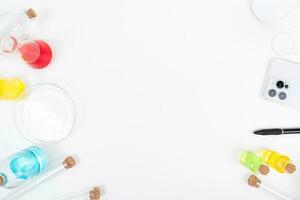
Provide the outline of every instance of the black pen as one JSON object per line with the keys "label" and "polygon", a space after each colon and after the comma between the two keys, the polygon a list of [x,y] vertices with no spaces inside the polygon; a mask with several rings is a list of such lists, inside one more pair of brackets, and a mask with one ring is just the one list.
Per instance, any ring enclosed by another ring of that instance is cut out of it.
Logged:
{"label": "black pen", "polygon": [[259,135],[277,135],[294,134],[300,134],[300,128],[283,129],[279,129],[279,128],[277,129],[265,129],[254,131],[254,134]]}

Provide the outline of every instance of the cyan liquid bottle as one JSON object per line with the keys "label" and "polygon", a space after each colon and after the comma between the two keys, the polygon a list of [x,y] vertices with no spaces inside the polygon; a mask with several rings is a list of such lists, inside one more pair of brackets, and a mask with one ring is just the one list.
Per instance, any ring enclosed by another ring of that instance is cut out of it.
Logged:
{"label": "cyan liquid bottle", "polygon": [[48,157],[44,150],[35,146],[33,146],[16,153],[7,159],[0,163],[0,186],[7,188],[11,188],[19,186],[23,183],[32,178],[37,176],[43,172],[47,168],[48,164]]}

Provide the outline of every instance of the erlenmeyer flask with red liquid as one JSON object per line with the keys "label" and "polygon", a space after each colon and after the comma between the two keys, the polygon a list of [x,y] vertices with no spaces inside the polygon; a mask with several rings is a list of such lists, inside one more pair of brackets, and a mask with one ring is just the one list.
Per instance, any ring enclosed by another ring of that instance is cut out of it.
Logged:
{"label": "erlenmeyer flask with red liquid", "polygon": [[32,67],[38,69],[44,68],[45,67],[51,62],[52,58],[52,51],[50,46],[49,45],[49,44],[42,40],[35,40],[31,41],[25,41],[21,46],[20,44],[19,50],[20,54],[24,61]]}
{"label": "erlenmeyer flask with red liquid", "polygon": [[29,21],[30,22],[37,17],[36,12],[32,9],[28,9],[23,13],[19,15],[10,14],[6,14],[0,15],[0,28],[0,54],[5,55],[12,55],[19,54],[27,64],[34,68],[39,69],[46,67],[51,61],[52,57],[52,51],[50,46],[45,41],[41,40],[28,40],[29,33],[28,28]]}
{"label": "erlenmeyer flask with red liquid", "polygon": [[51,62],[52,58],[52,52],[51,48],[48,43],[42,40],[33,40],[17,41],[17,39],[11,36],[7,36],[0,41],[0,50],[5,54],[14,54],[17,52],[27,64],[36,69],[40,69],[45,67]]}

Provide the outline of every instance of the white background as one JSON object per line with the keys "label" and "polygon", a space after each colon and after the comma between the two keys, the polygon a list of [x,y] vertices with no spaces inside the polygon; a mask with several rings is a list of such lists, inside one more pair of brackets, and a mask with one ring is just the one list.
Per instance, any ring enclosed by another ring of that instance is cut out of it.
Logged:
{"label": "white background", "polygon": [[[271,39],[278,33],[300,22],[299,9],[275,25],[263,25],[250,12],[250,2],[237,0],[150,0],[87,0],[83,1],[51,0],[46,1],[34,0],[1,0],[0,10],[20,12],[26,7],[33,7],[41,14],[32,34],[32,38],[46,40],[53,46],[55,57],[51,65],[45,70],[33,70],[19,59],[0,59],[0,71],[2,75],[23,77],[29,86],[39,82],[53,82],[73,88],[74,96],[80,113],[78,126],[70,138],[57,146],[45,147],[59,160],[63,155],[76,154],[81,160],[76,168],[51,179],[21,198],[22,200],[45,199],[94,185],[100,185],[105,189],[102,199],[108,200],[199,199],[277,199],[265,191],[249,188],[246,183],[247,176],[251,174],[241,166],[236,157],[239,150],[257,150],[263,148],[271,148],[289,155],[295,163],[300,165],[300,136],[274,137],[265,138],[253,136],[250,131],[258,128],[300,126],[300,112],[263,101],[259,95],[267,64],[270,58],[274,57],[270,45]],[[0,102],[0,160],[9,155],[29,145],[18,133],[13,122],[13,103]],[[300,185],[300,174],[280,175],[272,171],[270,175],[261,179],[267,184],[296,194]],[[287,58],[300,62],[300,55]]]}

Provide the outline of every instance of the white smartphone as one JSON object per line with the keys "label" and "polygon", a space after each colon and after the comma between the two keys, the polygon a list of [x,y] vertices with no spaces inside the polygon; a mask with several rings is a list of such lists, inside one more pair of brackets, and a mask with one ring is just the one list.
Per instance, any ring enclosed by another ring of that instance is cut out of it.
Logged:
{"label": "white smartphone", "polygon": [[262,90],[262,98],[266,100],[293,108],[300,109],[300,64],[295,62],[283,59],[278,58],[274,58],[270,61],[266,75],[266,76]]}

